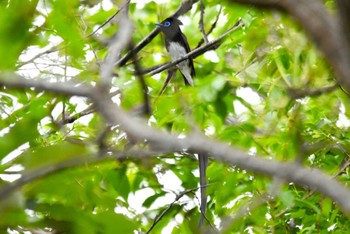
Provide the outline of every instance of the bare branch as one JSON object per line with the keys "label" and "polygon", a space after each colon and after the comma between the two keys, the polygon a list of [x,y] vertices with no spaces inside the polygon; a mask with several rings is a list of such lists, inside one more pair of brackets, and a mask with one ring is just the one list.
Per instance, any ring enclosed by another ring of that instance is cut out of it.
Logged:
{"label": "bare branch", "polygon": [[187,151],[193,153],[205,153],[217,159],[239,167],[244,169],[279,178],[285,181],[293,182],[302,186],[307,185],[316,189],[325,195],[336,201],[345,212],[350,213],[350,202],[348,198],[350,195],[350,191],[345,186],[338,182],[331,179],[331,177],[316,169],[310,170],[298,164],[292,163],[279,162],[258,157],[253,157],[240,150],[230,147],[226,144],[214,141],[200,135],[193,135],[183,139],[178,138],[175,136],[155,129],[147,125],[145,121],[133,118],[128,115],[116,106],[113,102],[109,100],[107,96],[98,95],[92,98],[102,116],[111,124],[119,124],[124,131],[134,139],[141,141],[147,140],[154,150],[160,150],[164,152],[176,152]]}
{"label": "bare branch", "polygon": [[135,73],[138,78],[141,85],[142,90],[144,99],[144,113],[148,115],[150,115],[152,111],[151,108],[151,106],[149,98],[148,87],[142,73],[142,69],[138,59],[137,58],[137,57],[133,50],[134,44],[131,42],[129,47],[132,52],[132,54],[134,61]]}
{"label": "bare branch", "polygon": [[164,92],[170,81],[173,77],[175,73],[178,70],[174,69],[169,69],[168,72],[167,77],[160,92],[159,93],[156,100],[157,102],[158,97],[160,97]]}
{"label": "bare branch", "polygon": [[193,188],[195,189],[186,190],[177,195],[173,202],[169,204],[167,208],[162,211],[154,220],[150,228],[145,232],[146,234],[150,233],[157,224],[164,216],[172,207],[173,205],[185,195],[189,193],[191,193],[198,189],[199,188]]}
{"label": "bare branch", "polygon": [[131,0],[127,0],[114,14],[110,17],[101,25],[94,31],[87,36],[89,37],[93,35],[99,30],[105,26],[107,24],[122,10],[129,4]]}
{"label": "bare branch", "polygon": [[232,0],[230,1],[234,2],[251,5],[255,7],[273,8],[274,9],[282,9],[283,11],[283,7],[281,7],[280,2],[280,0]]}
{"label": "bare branch", "polygon": [[338,9],[340,20],[341,25],[343,30],[343,33],[346,39],[348,46],[350,46],[350,1],[346,0],[337,0]]}
{"label": "bare branch", "polygon": [[121,9],[120,14],[120,19],[119,23],[122,27],[119,27],[119,32],[111,40],[108,47],[108,54],[103,62],[100,67],[100,77],[101,83],[105,88],[109,89],[111,85],[111,79],[113,75],[114,71],[114,65],[116,61],[120,58],[122,52],[128,45],[131,39],[132,31],[133,28],[132,23],[129,19],[128,14],[128,8],[129,10],[128,4],[129,0],[126,2],[126,6]]}
{"label": "bare branch", "polygon": [[0,75],[0,86],[3,86],[7,88],[16,89],[20,89],[33,88],[38,91],[44,91],[70,96],[76,96],[89,97],[92,91],[92,87],[83,86],[83,85],[71,82],[58,83],[56,82],[47,82],[42,80],[26,79],[16,74],[7,72],[2,72]]}
{"label": "bare branch", "polygon": [[204,24],[204,18],[205,8],[203,0],[200,0],[200,16],[199,27],[203,37],[202,37],[205,43],[209,43],[207,35],[205,31]]}
{"label": "bare branch", "polygon": [[238,149],[231,147],[224,143],[215,141],[198,134],[191,135],[186,138],[180,138],[149,126],[145,120],[133,117],[123,111],[116,105],[112,101],[107,93],[100,91],[101,87],[92,88],[80,87],[75,87],[68,84],[57,85],[57,84],[29,81],[21,79],[22,83],[14,75],[9,79],[4,80],[0,75],[0,84],[10,88],[25,88],[34,87],[40,90],[50,91],[70,96],[75,95],[80,95],[90,97],[94,103],[98,112],[104,117],[107,123],[114,125],[119,125],[133,140],[144,142],[148,142],[152,151],[171,152],[181,152],[186,151],[190,153],[204,153],[210,155],[216,159],[239,167],[243,169],[270,176],[275,177],[287,182],[293,182],[298,185],[302,186],[306,185],[317,190],[337,202],[346,213],[350,213],[350,190],[340,183],[319,170],[315,169],[311,170],[295,163],[289,163],[270,160],[257,156],[253,157]]}
{"label": "bare branch", "polygon": [[55,52],[64,48],[63,46],[54,46],[34,56],[30,59],[26,61],[22,62],[19,63],[16,68],[18,69],[25,65],[33,62],[40,57],[44,55],[45,55]]}
{"label": "bare branch", "polygon": [[338,86],[340,85],[336,84],[335,85],[324,87],[319,89],[311,90],[307,90],[289,89],[287,90],[289,95],[292,99],[298,99],[306,97],[317,96],[323,95],[323,94],[331,92],[340,87]]}
{"label": "bare branch", "polygon": [[[219,18],[221,14],[222,8],[220,5],[220,8],[215,20],[212,24],[210,28],[206,34],[207,36],[210,35],[215,28],[219,19]],[[201,40],[200,40],[195,48],[199,48],[204,42],[204,40],[202,37]]]}

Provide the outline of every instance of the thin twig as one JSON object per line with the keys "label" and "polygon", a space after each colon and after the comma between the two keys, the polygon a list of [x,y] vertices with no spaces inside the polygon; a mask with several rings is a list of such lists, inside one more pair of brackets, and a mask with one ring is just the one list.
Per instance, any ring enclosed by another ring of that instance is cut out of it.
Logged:
{"label": "thin twig", "polygon": [[[207,36],[210,35],[215,28],[219,19],[222,9],[222,6],[220,6],[219,11],[214,22],[212,24],[209,30],[206,34]],[[195,48],[199,48],[204,42],[204,40],[202,37]]]}
{"label": "thin twig", "polygon": [[111,86],[111,82],[114,72],[114,65],[116,61],[120,58],[122,52],[128,45],[131,39],[132,31],[132,23],[129,18],[128,15],[129,4],[130,0],[127,0],[124,7],[123,7],[120,15],[120,19],[119,24],[121,25],[120,29],[116,35],[111,39],[108,48],[108,53],[100,67],[100,80],[101,86],[105,88],[105,90],[109,90]]}
{"label": "thin twig", "polygon": [[202,37],[205,43],[209,43],[207,35],[205,31],[204,22],[204,18],[205,10],[204,1],[202,0],[200,0],[200,15],[199,28],[201,32],[203,37]]}
{"label": "thin twig", "polygon": [[157,224],[164,216],[172,207],[175,203],[185,195],[194,191],[198,190],[198,188],[196,188],[192,189],[186,190],[177,195],[173,202],[169,204],[167,208],[162,211],[154,220],[154,221],[151,226],[145,233],[147,234],[151,232],[152,230]]}
{"label": "thin twig", "polygon": [[38,58],[44,55],[46,55],[57,51],[64,48],[65,47],[59,46],[54,46],[38,54],[26,61],[22,62],[19,63],[16,68],[18,69],[23,66],[29,63],[33,62]]}
{"label": "thin twig", "polygon": [[173,77],[175,73],[178,70],[174,69],[169,69],[168,72],[167,77],[163,85],[161,90],[158,95],[156,101],[155,99],[155,103],[159,97],[163,94],[168,84]]}
{"label": "thin twig", "polygon": [[147,84],[142,73],[142,68],[133,49],[134,45],[133,42],[130,42],[129,49],[132,53],[133,58],[134,62],[135,74],[138,78],[141,85],[142,90],[144,99],[144,111],[146,115],[151,115],[152,109],[151,111],[151,106],[149,98],[149,93]]}
{"label": "thin twig", "polygon": [[91,155],[83,155],[78,157],[67,160],[54,165],[46,165],[40,168],[37,168],[30,171],[26,171],[21,173],[22,177],[15,181],[10,184],[4,185],[0,187],[0,201],[6,198],[13,192],[17,189],[25,185],[38,179],[63,170],[69,168],[75,167],[76,166],[85,165],[89,163],[95,163],[101,159],[91,157]]}
{"label": "thin twig", "polygon": [[131,0],[127,0],[118,10],[101,25],[94,31],[87,36],[90,37],[96,33],[96,32],[102,28],[107,24],[125,7],[129,4]]}

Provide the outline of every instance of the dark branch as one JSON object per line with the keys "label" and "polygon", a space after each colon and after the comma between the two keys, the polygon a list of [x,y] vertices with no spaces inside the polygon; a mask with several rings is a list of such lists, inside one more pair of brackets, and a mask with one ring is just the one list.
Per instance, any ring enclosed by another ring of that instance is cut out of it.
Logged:
{"label": "dark branch", "polygon": [[204,18],[205,8],[203,0],[200,0],[200,16],[199,27],[203,37],[202,37],[205,43],[209,43],[207,35],[205,31],[204,22]]}
{"label": "dark branch", "polygon": [[161,214],[156,217],[153,222],[151,226],[145,233],[147,234],[151,232],[152,230],[157,224],[165,215],[172,207],[175,203],[185,195],[194,191],[198,189],[199,188],[193,188],[195,189],[186,190],[177,195],[173,202],[169,204],[167,208],[162,211]]}
{"label": "dark branch", "polygon": [[337,0],[338,9],[340,20],[341,26],[343,30],[342,31],[346,39],[349,48],[350,46],[350,1],[348,0]]}
{"label": "dark branch", "polygon": [[149,97],[148,87],[146,83],[146,82],[142,73],[142,69],[136,54],[135,54],[133,49],[134,47],[132,42],[131,41],[129,48],[129,49],[132,53],[133,58],[134,62],[135,74],[138,78],[141,85],[142,90],[144,99],[144,108],[145,114],[150,115],[151,115],[151,111],[152,113]]}
{"label": "dark branch", "polygon": [[306,97],[311,97],[323,95],[323,94],[331,92],[340,87],[338,86],[340,85],[336,84],[334,85],[318,89],[312,90],[304,90],[292,89],[288,89],[287,91],[289,95],[292,99],[298,99]]}
{"label": "dark branch", "polygon": [[[214,22],[212,24],[209,30],[206,34],[206,35],[210,35],[215,28],[219,19],[222,9],[222,8],[221,6]],[[200,40],[195,48],[199,48],[204,42],[204,40],[202,37],[201,40]]]}

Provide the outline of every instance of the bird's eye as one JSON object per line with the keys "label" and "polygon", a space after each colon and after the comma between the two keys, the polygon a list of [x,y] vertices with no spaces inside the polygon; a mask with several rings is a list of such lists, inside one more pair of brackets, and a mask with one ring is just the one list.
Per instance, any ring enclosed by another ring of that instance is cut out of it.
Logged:
{"label": "bird's eye", "polygon": [[163,23],[164,28],[165,27],[168,27],[172,24],[168,21],[167,21]]}

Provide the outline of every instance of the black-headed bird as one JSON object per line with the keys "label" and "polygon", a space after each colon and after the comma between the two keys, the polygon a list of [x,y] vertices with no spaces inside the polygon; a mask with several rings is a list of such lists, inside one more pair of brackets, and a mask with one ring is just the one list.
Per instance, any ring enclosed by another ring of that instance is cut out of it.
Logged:
{"label": "black-headed bird", "polygon": [[[165,38],[165,42],[166,48],[170,55],[173,60],[177,60],[185,55],[190,52],[190,48],[187,40],[185,36],[178,25],[182,25],[182,22],[176,18],[171,17],[166,19],[162,22],[157,24],[160,28],[160,29],[164,34]],[[184,78],[185,84],[193,86],[193,78],[195,75],[195,71],[191,57],[177,64],[177,66]]]}
{"label": "black-headed bird", "polygon": [[[162,32],[164,33],[165,38],[165,42],[166,48],[173,60],[176,60],[184,56],[191,51],[187,40],[185,36],[182,32],[179,26],[183,23],[175,17],[169,17],[162,22],[157,24]],[[202,154],[198,154],[199,167],[200,179],[200,183],[201,201],[200,208],[201,214],[199,223],[199,227],[201,227],[204,221],[207,202],[207,197],[205,191],[207,185],[206,176],[206,170],[208,163],[208,156]],[[193,79],[195,75],[195,71],[192,60],[193,59],[189,58],[177,64],[177,66],[181,73],[184,79],[185,84],[192,86],[194,85]],[[161,93],[163,92],[172,75],[169,75],[162,89]]]}

